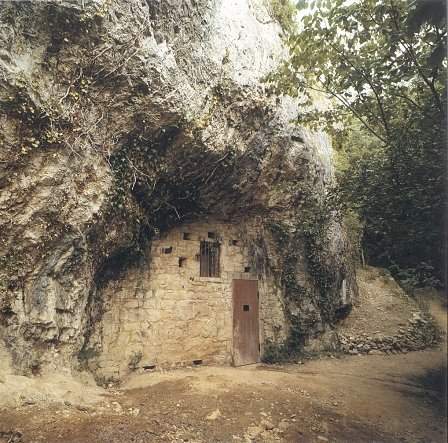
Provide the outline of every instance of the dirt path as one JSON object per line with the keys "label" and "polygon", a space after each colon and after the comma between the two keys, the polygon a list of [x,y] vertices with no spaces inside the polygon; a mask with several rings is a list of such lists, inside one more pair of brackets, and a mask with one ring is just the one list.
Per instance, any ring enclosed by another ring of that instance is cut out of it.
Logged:
{"label": "dirt path", "polygon": [[[90,407],[76,407],[68,402],[62,407],[45,407],[34,405],[0,411],[0,442],[77,442],[81,443],[142,442],[236,442],[241,441],[326,442],[444,442],[446,435],[446,354],[445,343],[437,349],[394,355],[374,355],[324,359],[306,362],[302,365],[270,366],[252,366],[240,368],[202,367],[174,371],[142,374],[134,377],[120,390],[109,390],[104,402]],[[436,302],[431,302],[431,312],[446,330],[446,311]]]}

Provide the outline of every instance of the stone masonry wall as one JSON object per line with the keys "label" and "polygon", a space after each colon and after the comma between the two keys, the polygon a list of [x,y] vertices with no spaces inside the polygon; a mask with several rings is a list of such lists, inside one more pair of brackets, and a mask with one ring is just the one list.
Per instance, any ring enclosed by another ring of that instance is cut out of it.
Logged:
{"label": "stone masonry wall", "polygon": [[[251,259],[243,236],[256,229],[215,222],[185,224],[171,230],[152,242],[149,263],[129,272],[124,278],[109,285],[105,290],[109,303],[102,320],[101,343],[101,354],[97,361],[97,373],[106,378],[120,378],[131,370],[144,367],[167,367],[191,364],[195,360],[216,364],[232,364],[232,279],[257,279],[257,270],[251,268]],[[260,332],[261,354],[266,340],[281,341],[288,335],[280,291],[271,277],[262,276],[259,280],[260,314]],[[198,257],[200,250],[200,241],[207,239],[211,231],[220,242],[220,277],[200,277],[200,263]],[[171,248],[171,253],[165,253],[166,248]]]}

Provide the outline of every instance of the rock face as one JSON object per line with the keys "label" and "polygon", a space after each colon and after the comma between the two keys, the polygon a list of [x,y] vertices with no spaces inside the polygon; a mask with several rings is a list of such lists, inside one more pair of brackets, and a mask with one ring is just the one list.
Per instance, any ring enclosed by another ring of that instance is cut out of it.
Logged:
{"label": "rock face", "polygon": [[[16,371],[28,374],[45,370],[89,368],[99,372],[106,361],[114,366],[121,354],[105,351],[126,324],[126,319],[111,319],[117,303],[135,293],[133,283],[137,274],[148,291],[156,289],[157,276],[147,272],[153,238],[184,224],[210,219],[239,228],[259,226],[246,236],[246,253],[261,284],[273,287],[269,293],[281,294],[280,312],[284,333],[268,337],[272,345],[285,343],[292,330],[312,336],[331,324],[356,291],[347,243],[340,225],[329,217],[324,243],[310,240],[299,227],[306,222],[307,203],[321,201],[332,178],[330,145],[325,135],[312,133],[290,123],[300,110],[292,98],[272,96],[261,81],[277,64],[283,55],[279,26],[272,18],[264,0],[211,1],[88,0],[68,1],[2,2],[0,16],[0,337]],[[314,260],[321,251],[323,260]]]}

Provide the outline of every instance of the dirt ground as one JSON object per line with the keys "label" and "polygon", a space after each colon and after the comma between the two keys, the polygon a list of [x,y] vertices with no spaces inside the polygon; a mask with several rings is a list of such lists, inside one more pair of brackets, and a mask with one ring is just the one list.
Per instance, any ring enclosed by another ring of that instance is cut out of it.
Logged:
{"label": "dirt ground", "polygon": [[[327,357],[293,365],[254,365],[238,368],[205,366],[169,371],[138,374],[129,379],[120,389],[112,388],[103,393],[99,402],[79,402],[85,393],[72,391],[74,386],[61,395],[59,404],[35,401],[22,402],[0,409],[0,442],[75,442],[79,443],[146,442],[272,442],[446,442],[446,341],[436,348],[403,354]],[[446,332],[446,308],[435,298],[428,304],[432,315]],[[92,400],[92,392],[86,387],[86,398]],[[355,309],[355,319],[366,315]]]}
{"label": "dirt ground", "polygon": [[419,307],[403,290],[386,270],[369,266],[357,270],[357,280],[359,292],[359,297],[351,313],[346,319],[342,321],[338,328],[339,332],[351,335],[365,334],[374,336],[378,334],[385,335],[393,335],[397,333],[401,327],[406,325],[413,312],[419,311]]}

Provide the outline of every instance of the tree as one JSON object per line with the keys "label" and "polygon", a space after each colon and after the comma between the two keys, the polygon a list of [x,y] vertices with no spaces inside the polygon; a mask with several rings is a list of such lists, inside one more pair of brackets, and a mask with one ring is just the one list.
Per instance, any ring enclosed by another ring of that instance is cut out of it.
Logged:
{"label": "tree", "polygon": [[[403,269],[413,270],[416,283],[421,283],[431,275],[441,279],[444,207],[446,86],[446,25],[444,0],[356,0],[325,0],[308,3],[299,28],[290,32],[286,39],[291,56],[274,78],[276,87],[285,93],[303,96],[305,105],[299,123],[324,127],[334,135],[341,151],[349,160],[339,174],[339,191],[348,206],[357,210],[365,225],[363,244],[372,263],[389,267],[397,273],[403,273]],[[324,106],[315,106],[316,97],[327,97]]]}

